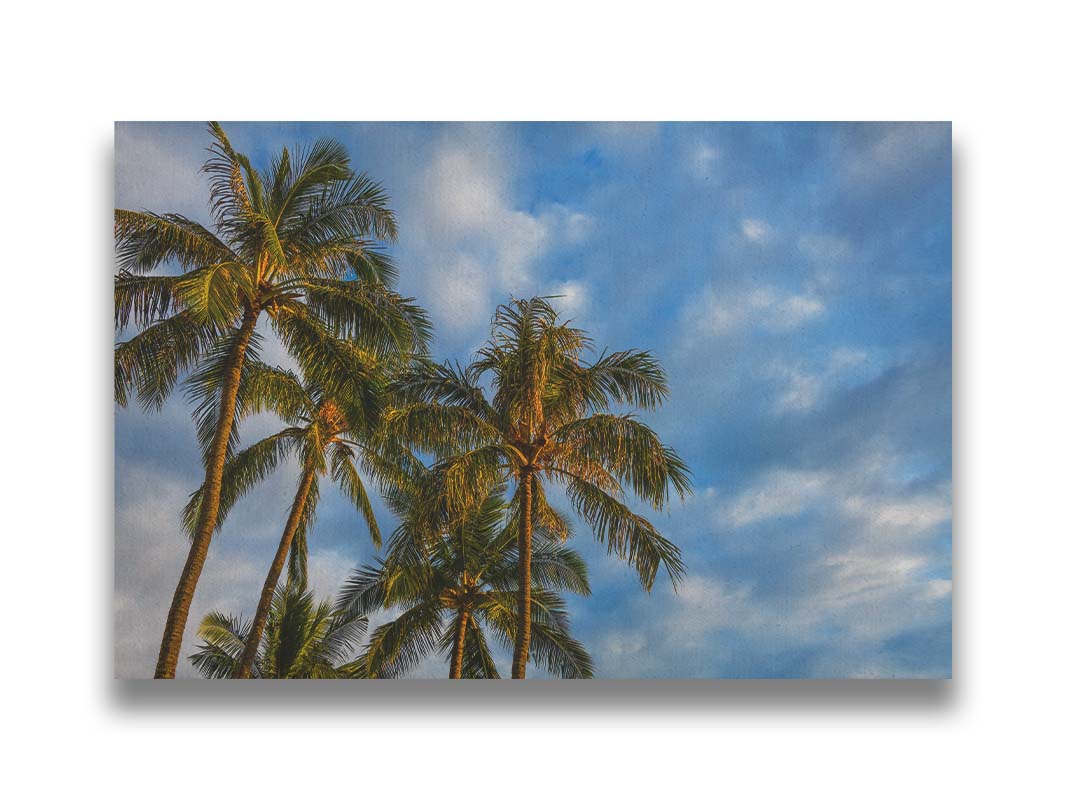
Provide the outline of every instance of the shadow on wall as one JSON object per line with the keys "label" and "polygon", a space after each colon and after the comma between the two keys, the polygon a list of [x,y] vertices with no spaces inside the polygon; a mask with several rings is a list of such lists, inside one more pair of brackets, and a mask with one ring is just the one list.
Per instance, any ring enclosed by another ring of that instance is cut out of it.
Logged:
{"label": "shadow on wall", "polygon": [[147,680],[111,680],[110,702],[117,713],[166,712],[205,714],[334,712],[349,715],[362,711],[423,714],[441,711],[475,713],[553,715],[580,710],[601,713],[707,712],[717,710],[773,713],[822,711],[834,716],[863,714],[873,710],[941,714],[956,708],[957,686],[950,680],[718,680],[708,681],[604,680],[582,681],[468,681],[422,680],[378,681],[159,681]]}

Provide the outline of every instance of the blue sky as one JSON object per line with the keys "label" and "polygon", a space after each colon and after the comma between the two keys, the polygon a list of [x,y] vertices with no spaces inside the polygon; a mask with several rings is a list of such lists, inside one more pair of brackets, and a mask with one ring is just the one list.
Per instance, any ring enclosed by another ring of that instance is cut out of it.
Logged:
{"label": "blue sky", "polygon": [[[692,467],[696,493],[655,521],[683,550],[689,577],[675,594],[666,580],[646,595],[631,569],[603,552],[581,527],[574,541],[590,564],[593,597],[571,599],[575,633],[590,648],[600,677],[948,677],[951,672],[951,128],[941,123],[779,124],[530,124],[234,123],[225,126],[236,147],[261,164],[276,150],[328,134],[346,144],[356,164],[386,185],[399,218],[399,289],[426,307],[435,323],[435,356],[465,360],[485,338],[492,309],[511,295],[555,294],[562,311],[608,349],[652,348],[667,368],[673,394],[664,408],[645,417]],[[178,511],[201,478],[188,409],[178,395],[158,414],[116,410],[116,674],[150,676],[164,616],[188,546],[177,528]],[[201,123],[120,123],[116,128],[116,206],[183,213],[208,223],[206,182],[198,172],[210,140]],[[182,653],[195,648],[195,621],[214,608],[250,614],[297,477],[291,464],[240,505],[214,543],[194,603]],[[312,583],[322,595],[334,592],[351,568],[375,555],[358,518],[333,490],[325,490],[311,544]],[[271,418],[250,419],[241,432],[247,443],[272,430]],[[424,663],[418,676],[447,675],[444,660]],[[268,342],[268,357],[285,362],[280,348]]]}

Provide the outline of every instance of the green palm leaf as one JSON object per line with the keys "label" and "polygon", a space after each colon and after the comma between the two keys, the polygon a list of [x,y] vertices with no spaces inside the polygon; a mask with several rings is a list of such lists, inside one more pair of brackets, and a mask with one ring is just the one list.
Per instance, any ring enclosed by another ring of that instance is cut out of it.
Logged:
{"label": "green palm leaf", "polygon": [[608,552],[618,554],[636,569],[644,587],[650,591],[661,564],[665,567],[672,582],[675,587],[685,574],[685,568],[678,548],[659,533],[648,520],[634,513],[622,503],[593,484],[568,475],[567,490],[568,496],[577,511],[589,524],[598,540],[606,544]]}
{"label": "green palm leaf", "polygon": [[131,390],[135,391],[142,408],[154,410],[161,408],[181,374],[199,361],[217,340],[218,333],[216,328],[198,323],[189,312],[183,311],[155,323],[130,339],[115,345],[115,392],[117,404],[126,407]]}
{"label": "green palm leaf", "polygon": [[292,426],[298,403],[292,395],[286,400],[279,375],[245,367],[256,362],[256,325],[264,311],[309,381],[332,396],[362,435],[368,436],[384,405],[385,378],[379,361],[402,364],[425,349],[431,329],[422,309],[384,287],[396,272],[380,241],[396,238],[396,221],[382,186],[352,170],[342,145],[325,139],[293,155],[284,149],[263,172],[234,147],[221,125],[213,121],[208,127],[212,142],[203,170],[209,183],[213,230],[180,215],[116,209],[115,243],[118,272],[115,283],[115,321],[120,331],[132,323],[141,330],[115,347],[115,401],[124,406],[135,393],[144,409],[159,409],[181,377],[186,374],[204,458],[204,501],[196,518],[189,556],[167,618],[155,674],[172,678],[192,598],[217,522],[225,462],[237,451],[239,422],[249,413],[272,407]]}
{"label": "green palm leaf", "polygon": [[[363,677],[400,677],[435,650],[460,668],[457,677],[499,677],[479,619],[483,620],[501,639],[513,643],[517,622],[515,607],[521,569],[515,554],[515,530],[502,484],[464,508],[451,511],[443,519],[437,537],[420,544],[410,530],[412,519],[421,519],[426,491],[408,491],[394,507],[402,513],[402,522],[391,538],[387,558],[374,569],[364,568],[353,573],[339,594],[338,605],[361,615],[395,608],[400,614],[377,629],[357,663]],[[585,566],[578,554],[545,537],[538,539],[534,576],[537,606],[534,659],[547,669],[565,677],[586,677],[593,669],[587,653],[568,635],[562,598],[551,587],[587,594],[589,590]],[[435,486],[432,472],[422,479],[429,486]]]}
{"label": "green palm leaf", "polygon": [[[644,350],[606,351],[590,363],[591,340],[585,332],[560,319],[547,298],[513,299],[495,311],[490,338],[467,367],[418,361],[413,369],[393,382],[397,407],[387,414],[387,430],[410,447],[435,460],[440,506],[447,511],[459,510],[498,481],[509,476],[515,488],[511,517],[519,575],[513,584],[500,571],[497,581],[518,591],[513,677],[523,678],[532,640],[533,538],[565,539],[571,532],[567,520],[547,503],[542,484],[546,479],[563,484],[578,515],[593,529],[594,536],[635,568],[644,587],[650,591],[661,564],[675,586],[685,573],[680,551],[645,518],[626,506],[624,488],[655,509],[665,509],[671,492],[682,498],[692,490],[688,469],[677,452],[662,443],[651,427],[626,414],[613,413],[619,403],[652,410],[668,397],[666,376],[656,357]],[[585,576],[548,563],[537,566],[541,579],[575,589],[586,586]],[[431,514],[423,512],[420,519],[407,521],[408,534],[433,529],[439,507]],[[546,649],[537,657],[563,668],[562,663]],[[577,653],[569,674],[582,674],[585,668]],[[563,638],[542,647],[564,647]]]}

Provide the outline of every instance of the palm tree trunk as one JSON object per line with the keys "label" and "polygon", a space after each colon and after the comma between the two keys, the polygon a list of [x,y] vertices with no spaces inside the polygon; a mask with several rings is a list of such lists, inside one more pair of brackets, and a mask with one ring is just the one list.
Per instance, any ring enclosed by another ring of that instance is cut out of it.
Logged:
{"label": "palm tree trunk", "polygon": [[532,472],[525,469],[520,474],[520,519],[519,542],[520,577],[520,593],[518,605],[518,619],[512,668],[512,679],[525,679],[526,664],[528,659],[531,634],[531,564],[532,542]]}
{"label": "palm tree trunk", "polygon": [[470,611],[464,607],[459,613],[456,634],[453,643],[450,670],[450,679],[458,679],[462,678],[462,667],[464,651],[466,631],[470,615]]}
{"label": "palm tree trunk", "polygon": [[247,306],[244,316],[233,345],[227,368],[222,380],[218,425],[208,451],[202,497],[198,518],[189,553],[171,603],[166,622],[154,676],[156,678],[174,678],[183,636],[196,586],[204,564],[217,520],[223,470],[228,443],[234,420],[237,396],[247,348],[253,334],[259,311]]}
{"label": "palm tree trunk", "polygon": [[292,542],[300,523],[315,476],[315,469],[311,466],[306,466],[273,561],[266,577],[250,632],[247,637],[236,677],[242,679],[249,678],[271,606],[275,589],[289,553]]}

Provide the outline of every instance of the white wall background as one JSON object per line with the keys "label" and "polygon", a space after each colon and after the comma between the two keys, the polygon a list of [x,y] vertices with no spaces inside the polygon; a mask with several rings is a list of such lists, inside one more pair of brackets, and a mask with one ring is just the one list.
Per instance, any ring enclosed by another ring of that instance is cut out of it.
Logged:
{"label": "white wall background", "polygon": [[[1065,146],[1062,27],[1049,4],[1019,1],[1004,9],[975,4],[811,2],[584,6],[576,2],[378,4],[375,11],[351,3],[189,2],[15,5],[7,9],[0,51],[5,85],[3,220],[5,390],[3,619],[0,638],[7,792],[16,797],[92,792],[110,797],[289,796],[552,795],[922,797],[986,790],[995,795],[1046,796],[1062,781],[1063,680],[1064,446]],[[213,118],[252,119],[950,119],[954,121],[956,245],[955,681],[937,684],[695,684],[299,686],[162,685],[112,682],[110,309],[112,120]]]}

